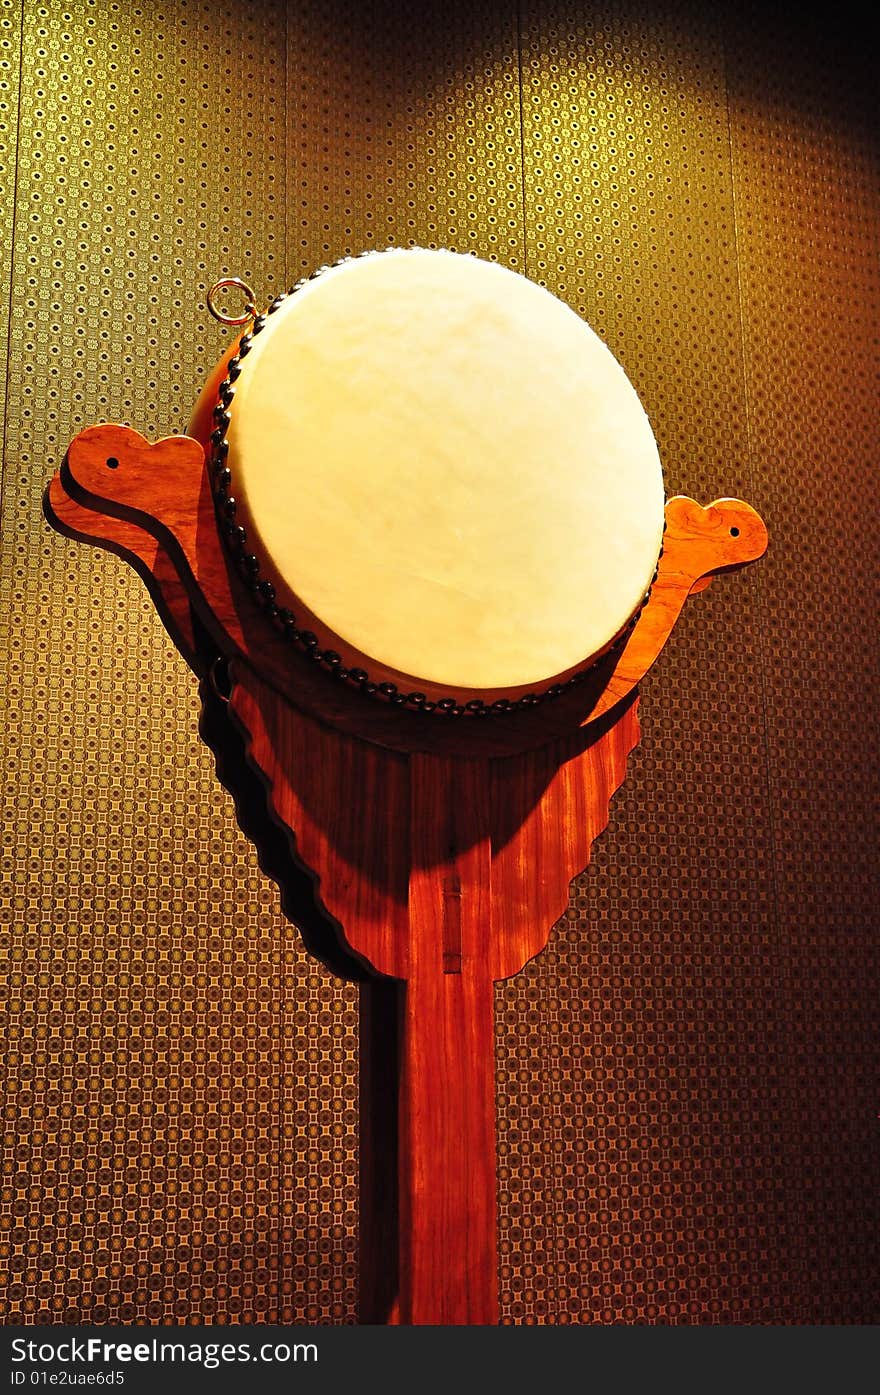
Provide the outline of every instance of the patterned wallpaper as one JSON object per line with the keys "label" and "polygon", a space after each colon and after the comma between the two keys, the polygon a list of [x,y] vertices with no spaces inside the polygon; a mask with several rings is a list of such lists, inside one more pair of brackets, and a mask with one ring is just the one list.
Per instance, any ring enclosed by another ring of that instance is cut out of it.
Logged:
{"label": "patterned wallpaper", "polygon": [[766,560],[693,601],[642,694],[643,739],[603,835],[544,954],[496,991],[501,1319],[517,1323],[868,1323],[880,1320],[876,1250],[878,1142],[877,593],[876,387],[878,172],[871,73],[846,23],[830,35],[790,8],[628,0],[419,5],[307,0],[0,2],[0,214],[9,291],[3,425],[0,724],[4,761],[0,910],[7,960],[1,1310],[5,1322],[354,1322],[358,1271],[358,999],[307,955],[235,819],[198,732],[200,695],[135,575],[116,557],[62,540],[42,522],[40,496],[72,435],[94,419],[126,420],[151,437],[181,429],[226,336],[203,311],[206,288],[222,273],[243,275],[264,302],[320,263],[370,246],[438,244],[494,257],[544,283],[587,318],[623,362],[656,427],[669,493],[740,494],[761,510],[772,532]]}

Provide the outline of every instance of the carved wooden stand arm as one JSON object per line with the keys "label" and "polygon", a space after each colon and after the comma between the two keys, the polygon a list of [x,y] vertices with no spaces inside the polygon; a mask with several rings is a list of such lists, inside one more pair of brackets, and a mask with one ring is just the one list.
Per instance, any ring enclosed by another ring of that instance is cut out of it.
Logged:
{"label": "carved wooden stand arm", "polygon": [[[312,693],[312,675],[307,665],[291,666],[291,656],[285,643],[256,611],[233,571],[219,539],[202,445],[190,437],[174,435],[152,444],[131,428],[108,423],[87,428],[72,441],[63,464],[46,491],[44,508],[49,521],[61,532],[126,556],[146,581],[173,639],[186,654],[188,627],[186,606],[193,605],[224,652],[254,659],[267,680],[306,705]],[[705,507],[681,495],[667,501],[663,549],[649,600],[613,668],[603,675],[603,687],[596,702],[580,721],[594,722],[637,686],[662,649],[688,596],[706,588],[715,574],[736,569],[764,555],[768,539],[766,526],[753,508],[741,500],[722,498]],[[377,704],[376,731],[368,731],[368,738],[381,740],[383,709]],[[321,705],[326,707],[326,688],[322,681]],[[339,722],[339,713],[323,713]]]}
{"label": "carved wooden stand arm", "polygon": [[250,779],[250,803],[236,812],[285,894],[297,876],[312,894],[299,923],[318,926],[305,943],[337,972],[361,979],[362,1321],[421,1323],[493,1323],[498,1321],[495,1176],[494,982],[518,972],[541,948],[567,903],[569,881],[589,862],[591,842],[607,822],[609,800],[624,778],[627,758],[639,739],[635,688],[660,652],[686,600],[718,572],[742,566],[765,551],[767,530],[755,511],[739,500],[721,499],[705,508],[685,497],[668,500],[663,550],[651,594],[625,644],[608,654],[592,682],[532,711],[479,721],[391,711],[316,672],[257,610],[221,545],[201,444],[183,436],[151,444],[130,428],[105,423],[80,433],[46,492],[45,515],[58,531],[119,553],[139,571],[174,642],[202,678],[219,655],[228,666],[227,719],[202,726],[233,791]]}

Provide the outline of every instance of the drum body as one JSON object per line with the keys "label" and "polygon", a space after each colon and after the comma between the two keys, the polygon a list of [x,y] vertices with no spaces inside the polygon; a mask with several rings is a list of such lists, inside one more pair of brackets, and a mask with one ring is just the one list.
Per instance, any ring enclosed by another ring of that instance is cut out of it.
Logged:
{"label": "drum body", "polygon": [[534,703],[577,682],[633,622],[649,590],[662,542],[664,482],[649,420],[623,370],[589,326],[547,291],[499,265],[450,252],[392,248],[325,268],[268,309],[222,361],[200,398],[189,430],[208,450],[221,530],[254,594],[292,641],[343,679],[389,701],[428,711],[482,714]]}

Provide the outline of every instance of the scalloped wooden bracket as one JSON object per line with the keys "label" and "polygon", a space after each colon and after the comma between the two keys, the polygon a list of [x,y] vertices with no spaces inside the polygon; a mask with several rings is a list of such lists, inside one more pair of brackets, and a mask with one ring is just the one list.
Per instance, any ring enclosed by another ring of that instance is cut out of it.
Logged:
{"label": "scalloped wooden bracket", "polygon": [[516,973],[541,950],[567,902],[569,881],[585,867],[638,739],[636,688],[663,648],[686,600],[722,571],[736,569],[764,553],[768,531],[754,510],[738,499],[721,499],[705,508],[684,496],[668,500],[663,550],[650,596],[624,646],[610,651],[589,682],[535,709],[482,720],[403,712],[349,690],[295,652],[255,604],[221,544],[202,446],[187,436],[151,443],[129,427],[103,423],[79,433],[45,494],[45,517],[61,532],[126,557],[144,579],[170,636],[200,677],[208,664],[202,633],[229,667],[229,721],[263,790],[264,811],[312,882],[316,907],[345,954],[329,964],[343,973],[354,959],[373,980],[362,991],[362,1321],[423,1323],[493,1323],[498,1317],[495,1200],[493,982]]}

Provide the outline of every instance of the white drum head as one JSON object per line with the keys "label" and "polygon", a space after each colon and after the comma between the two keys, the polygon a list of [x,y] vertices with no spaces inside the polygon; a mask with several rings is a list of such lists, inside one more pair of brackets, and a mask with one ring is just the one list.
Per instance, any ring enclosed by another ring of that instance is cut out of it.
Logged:
{"label": "white drum head", "polygon": [[451,252],[397,249],[362,257],[323,271],[278,305],[247,344],[226,400],[224,460],[245,549],[277,604],[293,613],[296,632],[310,631],[341,666],[408,692],[467,699],[539,692],[586,667],[625,628],[650,586],[661,546],[664,495],[659,456],[648,419],[621,366],[589,326],[549,292],[502,266]]}

